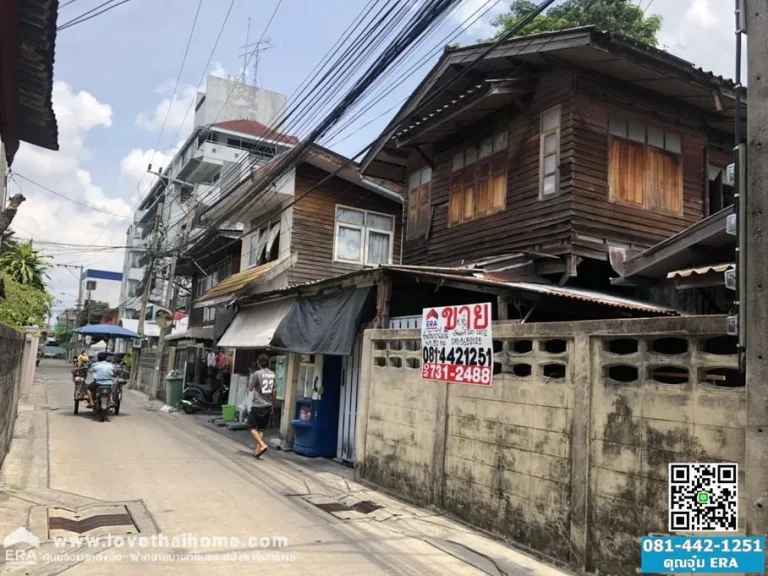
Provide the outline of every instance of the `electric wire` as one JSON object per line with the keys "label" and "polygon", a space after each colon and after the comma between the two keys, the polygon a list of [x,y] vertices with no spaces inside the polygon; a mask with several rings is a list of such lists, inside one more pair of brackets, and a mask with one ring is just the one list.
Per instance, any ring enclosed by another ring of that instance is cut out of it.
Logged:
{"label": "electric wire", "polygon": [[[92,19],[124,4],[131,0],[123,0],[113,5],[114,0],[108,0],[108,1],[87,12],[86,12],[75,18],[57,27],[57,31],[61,31],[82,23]],[[92,13],[105,5],[105,8],[98,12]],[[87,14],[91,14],[85,18]]]}

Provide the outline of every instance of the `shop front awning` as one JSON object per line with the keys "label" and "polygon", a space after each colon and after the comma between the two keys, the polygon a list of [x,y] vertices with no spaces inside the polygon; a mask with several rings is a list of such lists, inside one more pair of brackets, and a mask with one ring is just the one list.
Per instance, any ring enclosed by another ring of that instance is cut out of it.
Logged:
{"label": "shop front awning", "polygon": [[271,347],[278,349],[301,354],[326,354],[347,356],[351,354],[357,337],[365,307],[371,288],[345,290],[334,293],[298,298],[287,315],[282,319],[271,341]]}
{"label": "shop front awning", "polygon": [[268,302],[245,308],[239,310],[217,343],[220,348],[265,348],[269,346],[277,327],[292,308],[296,298],[292,297]]}

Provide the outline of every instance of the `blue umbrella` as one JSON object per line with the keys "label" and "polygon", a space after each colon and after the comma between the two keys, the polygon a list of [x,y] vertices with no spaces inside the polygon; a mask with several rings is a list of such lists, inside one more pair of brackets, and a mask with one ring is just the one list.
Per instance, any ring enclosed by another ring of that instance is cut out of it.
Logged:
{"label": "blue umbrella", "polygon": [[119,326],[103,324],[98,324],[94,325],[89,325],[78,328],[74,332],[84,335],[95,337],[110,338],[139,338],[139,335],[134,332]]}

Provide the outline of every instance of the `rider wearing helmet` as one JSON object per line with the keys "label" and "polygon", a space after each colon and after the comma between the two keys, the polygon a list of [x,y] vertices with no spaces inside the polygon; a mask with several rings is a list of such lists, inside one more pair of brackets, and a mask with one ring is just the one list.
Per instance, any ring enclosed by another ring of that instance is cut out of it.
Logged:
{"label": "rider wearing helmet", "polygon": [[[114,367],[112,363],[107,361],[107,353],[103,351],[98,353],[96,362],[91,365],[90,370],[93,376],[93,380],[88,386],[88,396],[89,408],[93,406],[95,401],[94,394],[95,390],[100,386],[108,385],[112,387],[115,378]],[[109,401],[111,406],[113,403],[113,399],[111,391]]]}

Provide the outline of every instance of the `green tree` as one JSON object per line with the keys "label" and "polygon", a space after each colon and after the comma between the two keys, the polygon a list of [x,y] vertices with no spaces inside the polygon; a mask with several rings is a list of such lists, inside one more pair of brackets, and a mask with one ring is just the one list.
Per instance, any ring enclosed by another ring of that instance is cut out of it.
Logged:
{"label": "green tree", "polygon": [[109,303],[101,301],[86,301],[82,311],[80,313],[78,320],[78,326],[84,326],[88,324],[96,324],[101,323],[106,313],[110,308]]}
{"label": "green tree", "polygon": [[[662,18],[657,15],[649,15],[632,0],[566,0],[545,13],[536,17],[518,33],[519,36],[562,30],[582,26],[593,25],[604,31],[619,33],[653,46],[658,44],[656,36],[662,26]],[[510,29],[536,9],[536,4],[529,0],[513,0],[509,12],[498,16],[492,23],[497,29],[496,37]]]}
{"label": "green tree", "polygon": [[5,288],[5,298],[0,298],[0,323],[19,329],[25,326],[37,325],[43,326],[53,301],[52,296],[45,291],[28,284],[22,284],[16,281],[4,272],[0,271],[0,279],[3,283]]}
{"label": "green tree", "polygon": [[0,270],[13,280],[23,285],[28,285],[44,291],[47,277],[47,270],[51,267],[49,257],[34,248],[31,240],[27,243],[5,242],[3,251],[0,255]]}

